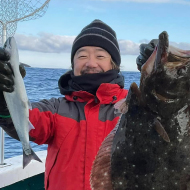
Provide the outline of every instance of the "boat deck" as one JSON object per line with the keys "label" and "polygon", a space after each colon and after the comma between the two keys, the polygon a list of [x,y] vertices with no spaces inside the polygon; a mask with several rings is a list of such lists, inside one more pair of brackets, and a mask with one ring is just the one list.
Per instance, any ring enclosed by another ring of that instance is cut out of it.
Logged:
{"label": "boat deck", "polygon": [[36,152],[36,153],[43,163],[38,162],[34,160],[32,160],[30,164],[23,169],[22,162],[23,160],[22,155],[11,158],[5,160],[5,165],[0,165],[0,190],[13,190],[17,189],[22,190],[43,190],[44,188],[44,180],[45,162],[47,154],[47,151],[38,151],[40,152]]}

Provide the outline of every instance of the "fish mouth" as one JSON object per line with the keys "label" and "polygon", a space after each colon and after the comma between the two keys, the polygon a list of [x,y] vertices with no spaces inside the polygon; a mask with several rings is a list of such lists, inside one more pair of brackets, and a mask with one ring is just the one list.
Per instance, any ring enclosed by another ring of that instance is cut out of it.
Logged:
{"label": "fish mouth", "polygon": [[172,95],[168,93],[168,96],[170,96],[170,98],[168,98],[164,95],[162,95],[158,93],[154,90],[152,90],[152,93],[157,100],[162,101],[168,103],[173,103],[179,100],[176,96],[172,98],[173,95]]}
{"label": "fish mouth", "polygon": [[11,49],[11,37],[9,37],[6,41],[4,45],[4,48],[6,49],[8,49],[6,48]]}

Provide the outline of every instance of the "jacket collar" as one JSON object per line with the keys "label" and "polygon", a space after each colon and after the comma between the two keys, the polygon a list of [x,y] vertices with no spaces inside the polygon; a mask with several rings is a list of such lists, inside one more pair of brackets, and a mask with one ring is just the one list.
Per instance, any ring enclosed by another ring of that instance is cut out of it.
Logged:
{"label": "jacket collar", "polygon": [[99,102],[103,104],[107,104],[114,103],[121,99],[126,97],[127,91],[123,89],[124,85],[124,83],[123,76],[122,76],[118,74],[118,77],[115,79],[110,83],[102,83],[97,90],[95,96],[92,94],[88,92],[84,91],[77,91],[73,89],[72,89],[68,82],[71,78],[71,74],[70,76],[71,71],[68,71],[68,72],[61,76],[58,83],[61,94],[65,95],[66,99],[70,101],[87,102],[92,101]]}
{"label": "jacket collar", "polygon": [[128,91],[122,88],[117,84],[104,83],[102,84],[101,84],[96,93],[96,96],[85,91],[76,91],[72,93],[69,95],[65,95],[65,98],[70,101],[83,102],[88,102],[93,101],[97,103],[104,104],[113,104],[124,98],[126,98],[127,94]]}

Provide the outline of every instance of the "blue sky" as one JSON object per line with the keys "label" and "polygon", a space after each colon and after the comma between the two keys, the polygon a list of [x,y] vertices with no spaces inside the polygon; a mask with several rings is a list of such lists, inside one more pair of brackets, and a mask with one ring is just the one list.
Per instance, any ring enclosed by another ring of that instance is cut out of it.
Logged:
{"label": "blue sky", "polygon": [[168,32],[169,38],[171,44],[183,49],[190,49],[190,1],[184,0],[51,0],[47,11],[45,15],[38,19],[20,22],[18,22],[17,29],[15,36],[19,49],[20,61],[35,67],[58,68],[70,68],[70,54],[72,43],[74,39],[84,27],[95,19],[99,19],[111,26],[116,31],[121,53],[122,60],[121,65],[121,70],[133,71],[137,71],[135,60],[139,53],[139,44],[148,42],[152,39],[157,37],[164,30]]}

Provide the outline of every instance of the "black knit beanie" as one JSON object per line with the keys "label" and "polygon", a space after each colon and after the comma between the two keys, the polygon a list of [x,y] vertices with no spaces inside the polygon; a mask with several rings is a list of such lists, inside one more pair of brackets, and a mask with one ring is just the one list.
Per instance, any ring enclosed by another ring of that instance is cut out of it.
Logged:
{"label": "black knit beanie", "polygon": [[98,19],[95,20],[85,27],[84,27],[80,33],[75,39],[73,43],[71,54],[71,62],[73,65],[73,59],[76,52],[79,48],[86,46],[95,46],[100,47],[106,50],[111,56],[116,65],[119,66],[121,61],[120,52],[116,35],[115,31],[109,26],[100,20],[96,20]]}

